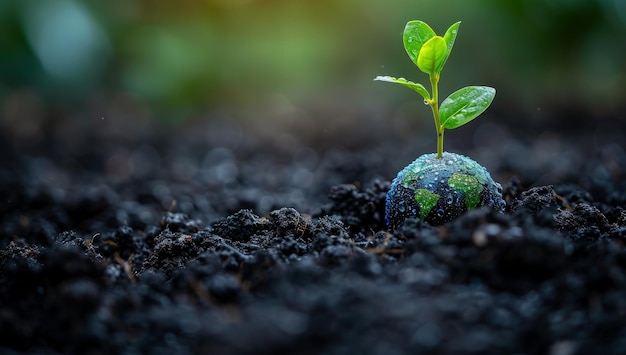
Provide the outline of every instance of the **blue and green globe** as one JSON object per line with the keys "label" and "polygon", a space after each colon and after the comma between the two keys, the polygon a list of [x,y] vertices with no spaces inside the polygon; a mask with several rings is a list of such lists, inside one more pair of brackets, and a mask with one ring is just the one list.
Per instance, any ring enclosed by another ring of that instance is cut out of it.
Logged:
{"label": "blue and green globe", "polygon": [[490,206],[498,211],[503,211],[506,204],[502,197],[502,189],[501,185],[493,181],[488,171],[475,161],[462,155],[444,152],[440,160],[435,153],[421,156],[398,173],[387,194],[385,219],[388,226],[393,229],[398,228],[406,218],[419,218],[433,225],[440,225],[452,220],[471,209],[486,206]]}

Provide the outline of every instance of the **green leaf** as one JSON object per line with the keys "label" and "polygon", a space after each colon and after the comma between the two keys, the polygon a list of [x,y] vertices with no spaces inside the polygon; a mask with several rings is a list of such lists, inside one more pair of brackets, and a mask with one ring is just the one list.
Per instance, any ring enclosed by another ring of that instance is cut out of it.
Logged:
{"label": "green leaf", "polygon": [[422,47],[426,42],[436,35],[433,29],[423,21],[415,20],[414,21],[410,21],[406,24],[403,35],[403,40],[406,51],[412,61],[417,65],[418,57]]}
{"label": "green leaf", "polygon": [[422,84],[416,83],[409,81],[404,78],[398,78],[387,76],[378,76],[373,80],[380,81],[389,82],[399,84],[409,88],[415,91],[421,95],[424,99],[428,100],[430,99],[430,95],[426,88]]}
{"label": "green leaf", "polygon": [[494,99],[496,91],[494,88],[485,86],[470,86],[461,89],[453,93],[444,100],[440,107],[440,119],[444,128],[451,129],[459,127],[471,121],[485,111]]}
{"label": "green leaf", "polygon": [[426,42],[422,47],[417,60],[417,64],[420,70],[430,75],[440,73],[446,58],[447,48],[447,44],[443,37],[439,36],[435,36]]}
{"label": "green leaf", "polygon": [[443,38],[446,42],[447,46],[447,50],[446,55],[444,61],[442,65],[443,68],[443,66],[449,57],[455,41],[461,21],[459,21],[449,27],[445,34]]}

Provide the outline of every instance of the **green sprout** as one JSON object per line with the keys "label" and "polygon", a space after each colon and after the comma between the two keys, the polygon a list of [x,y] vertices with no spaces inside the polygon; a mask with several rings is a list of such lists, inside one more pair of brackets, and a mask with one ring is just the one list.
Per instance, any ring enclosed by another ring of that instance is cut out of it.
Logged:
{"label": "green sprout", "polygon": [[424,85],[401,78],[386,76],[377,76],[374,80],[396,83],[414,90],[424,98],[424,103],[431,107],[434,118],[437,134],[437,158],[442,159],[444,130],[457,128],[469,122],[485,111],[494,99],[496,90],[492,87],[482,86],[469,86],[458,90],[446,98],[440,105],[438,85],[443,67],[449,57],[456,38],[460,22],[455,23],[448,29],[443,37],[436,35],[432,28],[424,22],[417,20],[407,22],[403,35],[404,46],[408,55],[421,71],[429,75],[431,90],[430,93]]}

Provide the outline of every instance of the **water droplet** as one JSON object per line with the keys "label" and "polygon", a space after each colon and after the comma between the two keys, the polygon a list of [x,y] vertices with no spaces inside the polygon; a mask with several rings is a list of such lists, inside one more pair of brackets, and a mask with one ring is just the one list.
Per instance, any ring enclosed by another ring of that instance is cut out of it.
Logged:
{"label": "water droplet", "polygon": [[488,203],[490,207],[491,206],[494,206],[495,203],[493,199],[490,199]]}
{"label": "water droplet", "polygon": [[443,217],[445,213],[446,212],[442,209],[438,209],[436,212],[437,216],[439,217]]}
{"label": "water droplet", "polygon": [[426,99],[423,101],[424,105],[429,105],[428,99],[427,101]]}
{"label": "water droplet", "polygon": [[451,205],[454,201],[453,197],[451,196],[450,195],[447,199],[446,203],[449,205]]}
{"label": "water droplet", "polygon": [[405,210],[405,205],[403,201],[398,204],[398,210],[402,213],[404,213],[406,209]]}

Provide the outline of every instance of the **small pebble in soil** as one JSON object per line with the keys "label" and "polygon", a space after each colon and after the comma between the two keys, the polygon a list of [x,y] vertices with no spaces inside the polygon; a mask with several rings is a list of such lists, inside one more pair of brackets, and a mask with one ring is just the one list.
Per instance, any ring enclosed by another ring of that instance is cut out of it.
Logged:
{"label": "small pebble in soil", "polygon": [[432,225],[440,225],[452,220],[471,209],[485,206],[489,206],[498,211],[503,211],[506,205],[502,197],[502,188],[500,184],[493,181],[488,171],[476,162],[469,158],[458,154],[444,152],[441,159],[437,159],[436,154],[427,154],[420,157],[399,172],[387,194],[385,219],[388,226],[393,229],[399,227],[405,219],[418,217]]}

